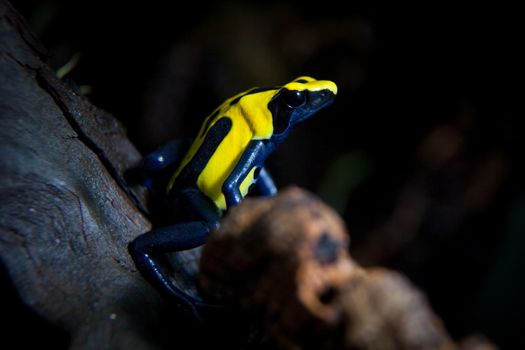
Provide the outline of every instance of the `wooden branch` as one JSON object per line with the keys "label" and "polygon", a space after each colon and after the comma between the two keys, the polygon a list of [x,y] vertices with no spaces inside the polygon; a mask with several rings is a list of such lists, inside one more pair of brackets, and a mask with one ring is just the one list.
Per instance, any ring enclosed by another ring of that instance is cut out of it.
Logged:
{"label": "wooden branch", "polygon": [[227,304],[240,309],[248,320],[261,320],[262,348],[303,349],[493,349],[491,343],[473,338],[461,346],[450,338],[440,320],[432,311],[424,296],[399,273],[379,268],[363,269],[348,254],[348,236],[341,220],[333,211],[312,195],[297,188],[291,188],[270,199],[246,199],[241,206],[234,208],[222,222],[220,229],[211,236],[202,253],[201,266],[201,293],[213,302]]}
{"label": "wooden branch", "polygon": [[59,80],[45,62],[46,52],[33,37],[24,20],[8,2],[1,0],[0,5],[0,179],[0,257],[21,299],[40,315],[70,332],[72,336],[71,349],[118,348],[151,349],[156,335],[144,334],[147,327],[149,333],[159,321],[163,305],[157,294],[138,274],[127,252],[127,245],[132,239],[150,228],[149,222],[140,210],[142,199],[140,192],[131,190],[123,181],[123,172],[140,161],[140,155],[127,138],[123,127],[110,115],[95,107],[72,87]]}

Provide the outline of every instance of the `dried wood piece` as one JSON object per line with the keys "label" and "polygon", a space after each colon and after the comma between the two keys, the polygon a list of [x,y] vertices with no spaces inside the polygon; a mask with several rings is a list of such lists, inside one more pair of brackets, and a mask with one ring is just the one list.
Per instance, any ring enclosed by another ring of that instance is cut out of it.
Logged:
{"label": "dried wood piece", "polygon": [[218,230],[212,234],[202,253],[200,286],[204,296],[212,302],[231,304],[241,309],[247,317],[261,323],[263,347],[289,349],[454,349],[459,346],[452,341],[438,317],[434,314],[422,294],[400,274],[383,269],[362,269],[348,254],[349,237],[341,220],[336,213],[311,194],[297,188],[290,188],[273,198],[247,199],[226,216]]}
{"label": "dried wood piece", "polygon": [[354,267],[347,255],[348,236],[340,219],[331,209],[297,188],[293,188],[276,197],[264,200],[246,199],[240,207],[234,208],[221,225],[219,231],[213,233],[204,249],[201,264],[201,284],[203,293],[215,302],[239,305],[249,312],[261,313],[273,338],[284,340],[288,338],[302,339],[308,332],[316,334],[334,326],[338,318],[338,311],[333,304],[333,291],[352,274]]}
{"label": "dried wood piece", "polygon": [[349,280],[341,291],[339,299],[340,305],[343,311],[343,321],[345,325],[345,336],[344,341],[346,348],[357,349],[397,349],[401,348],[418,349],[456,349],[456,345],[452,341],[445,330],[441,322],[433,313],[424,296],[409,283],[407,279],[398,273],[380,268],[363,269]]}

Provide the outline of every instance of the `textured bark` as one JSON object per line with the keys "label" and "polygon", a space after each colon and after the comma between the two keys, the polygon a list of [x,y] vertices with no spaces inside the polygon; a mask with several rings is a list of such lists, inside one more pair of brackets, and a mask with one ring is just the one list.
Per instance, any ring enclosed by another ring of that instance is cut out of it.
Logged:
{"label": "textured bark", "polygon": [[139,276],[127,251],[127,245],[133,238],[149,229],[150,224],[139,208],[141,204],[139,192],[133,192],[123,180],[123,171],[138,163],[140,155],[127,138],[123,128],[114,117],[95,107],[72,87],[59,80],[45,62],[47,53],[34,38],[23,19],[7,1],[0,2],[0,258],[22,301],[41,316],[71,333],[71,347],[87,349],[130,347],[136,349],[148,349],[152,347],[144,337],[143,324],[159,318],[161,302],[156,293]]}

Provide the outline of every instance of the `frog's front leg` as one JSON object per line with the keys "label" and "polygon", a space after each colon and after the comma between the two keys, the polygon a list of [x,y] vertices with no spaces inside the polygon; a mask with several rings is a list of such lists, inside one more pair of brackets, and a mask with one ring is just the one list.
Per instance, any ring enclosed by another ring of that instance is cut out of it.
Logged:
{"label": "frog's front leg", "polygon": [[152,172],[159,171],[166,168],[170,165],[179,163],[189,148],[192,141],[189,139],[176,139],[170,141],[156,149],[156,150],[149,154],[143,159],[142,164],[143,169],[147,172]]}
{"label": "frog's front leg", "polygon": [[277,188],[270,174],[265,167],[262,167],[258,175],[255,185],[260,195],[265,196],[272,196],[277,194]]}
{"label": "frog's front leg", "polygon": [[172,283],[169,274],[169,266],[161,262],[163,254],[185,250],[197,247],[204,244],[210,232],[218,226],[220,216],[214,204],[199,191],[195,189],[180,190],[180,197],[190,209],[199,216],[199,220],[162,227],[155,229],[137,237],[129,246],[129,251],[137,267],[146,279],[166,296],[177,302],[198,317],[196,306],[202,302],[199,298],[191,296],[181,290]]}
{"label": "frog's front leg", "polygon": [[[258,176],[260,176],[263,163],[273,148],[266,141],[260,140],[255,140],[250,142],[246,149],[245,149],[238,162],[222,186],[222,191],[225,197],[227,206],[229,208],[240,203],[243,198],[240,188],[241,184],[252,170],[255,168],[254,175],[256,183]],[[265,178],[261,186],[263,191],[267,193],[269,192],[276,191],[273,181],[267,172],[265,172]]]}
{"label": "frog's front leg", "polygon": [[170,141],[158,148],[143,159],[139,169],[138,168],[141,184],[146,187],[151,194],[155,195],[163,193],[165,189],[165,183],[172,174],[169,170],[169,167],[173,165],[179,164],[182,159],[189,148],[191,144],[191,140],[187,139],[176,139],[171,141]]}

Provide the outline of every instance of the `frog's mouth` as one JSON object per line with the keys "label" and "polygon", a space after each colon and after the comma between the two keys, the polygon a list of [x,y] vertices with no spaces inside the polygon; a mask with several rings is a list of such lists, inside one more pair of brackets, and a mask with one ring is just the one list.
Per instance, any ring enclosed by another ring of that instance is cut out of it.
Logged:
{"label": "frog's mouth", "polygon": [[324,89],[319,91],[313,91],[309,93],[309,103],[312,109],[312,114],[332,104],[335,98],[336,94],[328,89]]}

